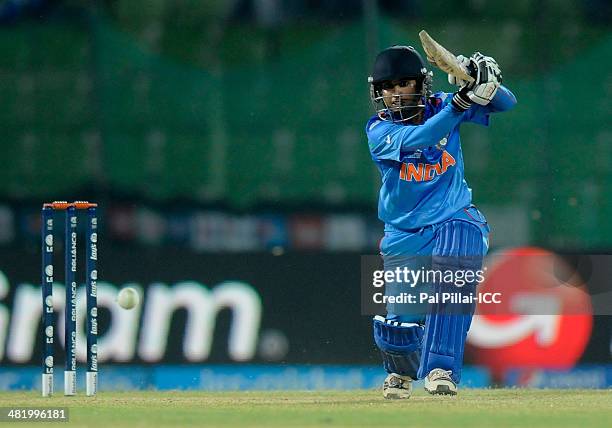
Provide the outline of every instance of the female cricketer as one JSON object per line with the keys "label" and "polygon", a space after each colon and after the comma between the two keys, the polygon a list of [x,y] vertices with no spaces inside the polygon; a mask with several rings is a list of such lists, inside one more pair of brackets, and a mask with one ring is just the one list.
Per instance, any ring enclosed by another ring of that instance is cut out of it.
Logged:
{"label": "female cricketer", "polygon": [[[424,379],[425,390],[433,394],[456,394],[461,375],[465,342],[475,306],[473,301],[466,303],[462,298],[472,298],[476,291],[477,280],[461,281],[461,285],[447,283],[447,278],[467,278],[466,271],[478,272],[488,248],[489,227],[484,217],[472,203],[472,193],[464,177],[464,167],[459,130],[461,123],[470,122],[488,126],[491,113],[507,111],[517,103],[514,95],[501,84],[502,76],[499,66],[493,58],[476,53],[469,58],[457,57],[471,72],[474,82],[469,83],[449,75],[449,82],[460,87],[454,94],[431,92],[433,73],[428,70],[420,54],[411,46],[392,46],[379,53],[375,60],[372,74],[369,78],[371,97],[377,112],[367,123],[366,132],[371,156],[381,174],[382,183],[379,195],[378,214],[385,226],[380,248],[386,270],[394,270],[398,267],[432,272],[432,278],[419,286],[433,296],[454,287],[462,293],[461,303],[454,306],[429,299],[424,311],[413,305],[388,303],[386,316],[375,316],[373,322],[375,342],[382,355],[384,369],[388,374],[383,385],[383,397],[388,398],[410,398],[413,380]],[[399,295],[403,284],[391,281],[385,284],[385,296]]]}

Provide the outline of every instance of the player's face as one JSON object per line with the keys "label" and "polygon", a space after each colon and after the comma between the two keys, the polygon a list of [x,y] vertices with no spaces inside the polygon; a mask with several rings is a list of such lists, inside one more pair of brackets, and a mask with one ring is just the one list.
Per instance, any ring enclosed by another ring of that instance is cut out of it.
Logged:
{"label": "player's face", "polygon": [[412,106],[419,103],[421,96],[417,86],[417,81],[413,79],[402,79],[400,80],[389,81],[381,83],[383,100],[386,106],[391,109],[406,106]]}

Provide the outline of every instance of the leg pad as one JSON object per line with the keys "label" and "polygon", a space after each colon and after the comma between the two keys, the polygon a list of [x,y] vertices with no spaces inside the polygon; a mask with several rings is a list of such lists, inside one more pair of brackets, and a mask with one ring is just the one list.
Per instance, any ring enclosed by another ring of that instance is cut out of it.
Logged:
{"label": "leg pad", "polygon": [[420,364],[421,344],[423,336],[423,326],[415,323],[406,323],[388,320],[381,316],[376,316],[373,321],[374,337],[375,343],[381,352],[384,367],[387,372],[411,377],[413,379],[417,380],[417,372]]}

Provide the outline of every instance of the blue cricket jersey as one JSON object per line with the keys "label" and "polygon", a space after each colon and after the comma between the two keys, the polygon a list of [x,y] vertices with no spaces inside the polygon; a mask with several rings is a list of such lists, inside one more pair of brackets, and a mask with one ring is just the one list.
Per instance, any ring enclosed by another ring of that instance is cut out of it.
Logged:
{"label": "blue cricket jersey", "polygon": [[493,99],[487,106],[473,105],[464,112],[460,112],[451,105],[452,94],[436,93],[426,101],[425,120],[421,125],[400,124],[382,120],[377,116],[372,117],[365,126],[371,155],[381,174],[382,184],[379,195],[378,216],[386,224],[386,230],[411,230],[442,222],[452,217],[455,213],[471,204],[472,195],[464,176],[464,168],[459,131],[460,123],[471,122],[488,126],[490,113],[508,110],[516,104],[516,97],[506,88],[501,86]]}

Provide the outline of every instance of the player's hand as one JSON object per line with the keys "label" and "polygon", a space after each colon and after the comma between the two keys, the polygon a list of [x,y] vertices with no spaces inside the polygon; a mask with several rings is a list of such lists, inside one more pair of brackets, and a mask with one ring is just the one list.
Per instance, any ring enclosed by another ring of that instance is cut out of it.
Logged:
{"label": "player's hand", "polygon": [[479,52],[475,52],[470,58],[471,67],[475,70],[475,81],[467,94],[471,101],[480,105],[487,105],[495,95],[502,82],[502,74],[498,64],[492,57],[484,56]]}
{"label": "player's hand", "polygon": [[[487,105],[494,97],[502,81],[502,74],[498,64],[492,57],[484,56],[479,52],[475,52],[466,62],[465,57],[458,57],[467,68],[470,69],[475,81],[471,83],[453,77],[454,81],[463,83],[460,90],[454,94],[452,103],[459,111],[465,111],[474,103],[481,105]],[[449,76],[449,82],[452,83],[451,76]]]}
{"label": "player's hand", "polygon": [[[448,77],[448,81],[451,85],[455,85],[459,87],[463,87],[467,85],[468,81],[459,78],[449,73]],[[465,68],[469,70],[471,62],[470,58],[468,58],[462,55],[457,55],[457,59]]]}

